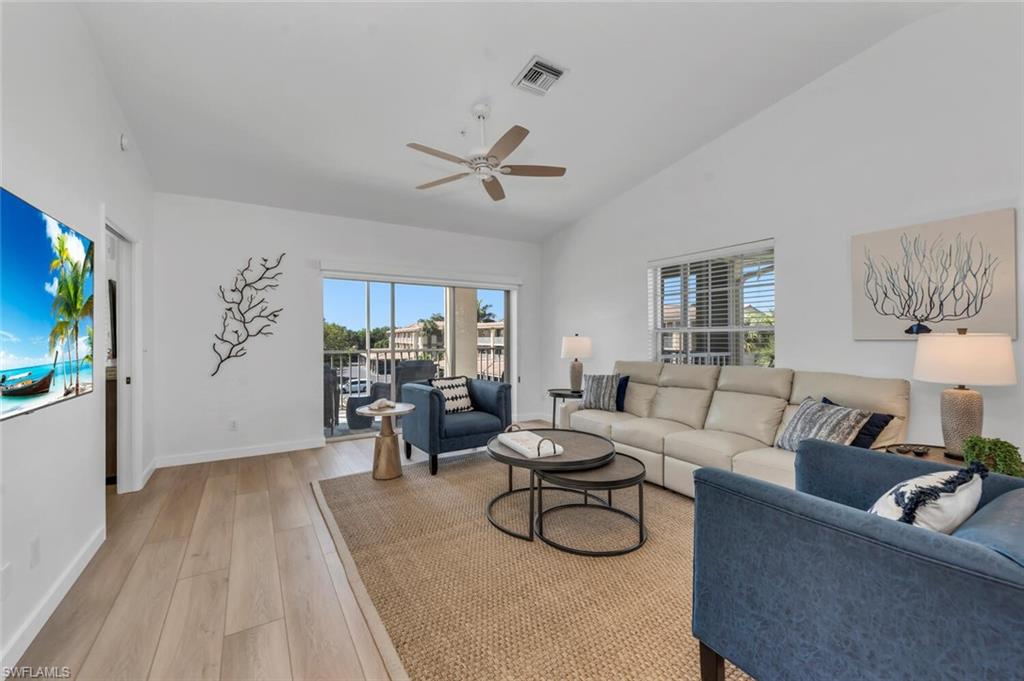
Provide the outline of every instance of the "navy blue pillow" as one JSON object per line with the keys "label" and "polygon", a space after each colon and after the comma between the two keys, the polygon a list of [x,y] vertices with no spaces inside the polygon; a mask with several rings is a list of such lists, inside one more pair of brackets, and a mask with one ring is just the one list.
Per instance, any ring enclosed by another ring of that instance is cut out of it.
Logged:
{"label": "navy blue pillow", "polygon": [[[860,430],[852,442],[851,446],[869,449],[877,438],[894,417],[893,415],[873,413],[868,420]],[[825,404],[836,406],[841,406],[824,396],[821,401]]]}
{"label": "navy blue pillow", "polygon": [[983,545],[1024,567],[1024,489],[1016,489],[1002,494],[980,509],[953,532],[952,536]]}
{"label": "navy blue pillow", "polygon": [[629,376],[622,376],[619,381],[617,388],[616,399],[616,410],[620,412],[624,411],[624,402],[629,380]]}

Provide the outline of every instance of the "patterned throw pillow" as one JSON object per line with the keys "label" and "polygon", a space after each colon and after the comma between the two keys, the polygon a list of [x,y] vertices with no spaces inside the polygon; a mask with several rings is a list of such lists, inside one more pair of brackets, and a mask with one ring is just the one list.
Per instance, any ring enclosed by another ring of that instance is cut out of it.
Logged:
{"label": "patterned throw pillow", "polygon": [[473,407],[468,390],[468,377],[459,377],[430,379],[429,384],[441,391],[445,399],[444,405],[446,414],[450,414],[471,411]]}
{"label": "patterned throw pillow", "polygon": [[955,530],[974,513],[979,503],[982,491],[982,479],[988,475],[987,467],[975,460],[970,467],[958,470],[937,471],[900,482],[878,499],[868,512],[908,524],[948,534]]}
{"label": "patterned throw pillow", "polygon": [[871,416],[870,412],[844,407],[824,404],[811,398],[805,398],[776,442],[777,447],[795,452],[800,442],[805,439],[816,439],[845,445],[850,443]]}
{"label": "patterned throw pillow", "polygon": [[[850,444],[852,446],[867,449],[871,449],[875,441],[893,419],[894,415],[878,413],[872,413],[872,415],[860,430],[855,438]],[[841,406],[837,403],[824,396],[821,401],[826,404]]]}
{"label": "patterned throw pillow", "polygon": [[593,409],[616,412],[616,399],[620,377],[618,373],[610,375],[584,375],[584,387],[581,409]]}

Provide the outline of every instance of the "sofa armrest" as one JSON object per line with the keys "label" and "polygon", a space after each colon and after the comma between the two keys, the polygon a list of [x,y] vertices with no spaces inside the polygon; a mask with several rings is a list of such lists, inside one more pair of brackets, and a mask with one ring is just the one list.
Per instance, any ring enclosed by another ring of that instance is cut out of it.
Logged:
{"label": "sofa armrest", "polygon": [[[805,440],[798,447],[795,462],[797,490],[847,506],[862,510],[870,508],[878,498],[894,485],[906,479],[941,470],[951,470],[958,467],[953,463],[947,464],[918,459],[909,456],[873,451],[814,440]],[[1024,486],[1024,480],[991,473],[985,481],[980,506],[1006,491]]]}
{"label": "sofa armrest", "polygon": [[583,401],[580,399],[566,400],[558,407],[558,414],[557,427],[565,429],[571,428],[570,421],[572,414],[581,408]]}
{"label": "sofa armrest", "polygon": [[506,383],[476,379],[468,379],[468,389],[474,409],[490,413],[501,419],[502,430],[511,424],[511,385]]}
{"label": "sofa armrest", "polygon": [[402,418],[402,430],[405,441],[428,453],[436,454],[440,452],[440,438],[443,431],[444,407],[444,398],[441,391],[429,385],[420,383],[407,383],[402,386],[401,400],[415,405],[415,410]]}
{"label": "sofa armrest", "polygon": [[[1024,649],[1016,640],[1024,609],[1024,570],[994,552],[970,542],[865,513],[854,508],[722,470],[704,467],[695,472],[695,504],[693,633],[697,638],[756,678],[818,679],[919,678],[1000,678],[1024,667]],[[944,622],[940,630],[957,632],[954,643],[942,635],[919,635],[924,622]]]}

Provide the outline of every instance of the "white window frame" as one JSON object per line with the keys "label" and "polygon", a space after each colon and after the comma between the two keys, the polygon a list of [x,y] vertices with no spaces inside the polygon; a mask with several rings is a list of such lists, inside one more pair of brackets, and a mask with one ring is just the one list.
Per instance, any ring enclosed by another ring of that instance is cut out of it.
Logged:
{"label": "white window frame", "polygon": [[[681,278],[680,291],[672,297],[678,299],[680,307],[680,320],[675,324],[667,324],[663,318],[665,307],[661,273],[666,269],[679,267],[682,271],[695,264],[713,260],[733,260],[739,263],[746,259],[755,259],[770,256],[774,273],[775,256],[773,238],[722,248],[695,252],[648,262],[648,287],[650,355],[655,361],[712,365],[754,365],[754,356],[742,350],[747,333],[775,334],[776,320],[771,324],[746,324],[744,317],[743,286],[709,287],[706,292],[726,293],[729,297],[729,323],[720,325],[692,326],[689,311],[686,277]],[[730,351],[692,353],[684,350],[665,352],[663,338],[666,334],[681,334],[684,338],[707,333],[709,341],[712,334],[729,333]],[[774,316],[775,281],[773,276],[771,289],[772,311]]]}

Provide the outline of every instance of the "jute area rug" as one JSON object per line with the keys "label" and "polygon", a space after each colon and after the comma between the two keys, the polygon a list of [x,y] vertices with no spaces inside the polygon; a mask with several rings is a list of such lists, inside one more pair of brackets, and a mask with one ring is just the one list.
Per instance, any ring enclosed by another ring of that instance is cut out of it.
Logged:
{"label": "jute area rug", "polygon": [[[691,619],[693,503],[687,498],[651,485],[644,486],[649,540],[638,551],[619,557],[586,557],[563,553],[539,541],[528,542],[509,537],[488,524],[483,511],[490,498],[507,488],[507,469],[481,453],[442,461],[438,476],[430,476],[426,464],[405,467],[403,477],[390,481],[374,481],[368,473],[320,481],[318,500],[336,523],[329,522],[353,585],[373,602],[362,604],[370,622],[383,621],[375,636],[382,651],[395,651],[411,679],[699,679],[698,642],[690,635]],[[544,526],[549,537],[578,546],[600,549],[627,545],[636,539],[635,525],[617,515],[585,509],[565,509],[549,515]],[[525,532],[528,496],[520,493],[497,505],[495,515],[515,529]],[[636,512],[636,491],[615,491],[614,504]],[[554,491],[544,493],[545,507],[579,499]],[[729,665],[728,680],[748,678]],[[516,470],[516,485],[526,485],[526,473]]]}

